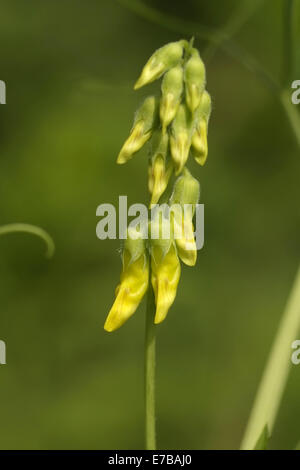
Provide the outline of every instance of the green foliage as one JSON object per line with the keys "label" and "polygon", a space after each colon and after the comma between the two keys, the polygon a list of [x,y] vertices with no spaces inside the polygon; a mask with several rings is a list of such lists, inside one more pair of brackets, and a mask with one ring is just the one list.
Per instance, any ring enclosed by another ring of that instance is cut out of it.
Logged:
{"label": "green foliage", "polygon": [[266,425],[263,429],[263,430],[255,446],[254,450],[267,450],[267,449],[269,438],[268,426]]}

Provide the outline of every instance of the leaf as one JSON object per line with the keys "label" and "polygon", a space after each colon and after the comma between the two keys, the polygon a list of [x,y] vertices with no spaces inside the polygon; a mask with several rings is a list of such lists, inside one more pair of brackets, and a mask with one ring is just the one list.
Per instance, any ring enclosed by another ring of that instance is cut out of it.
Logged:
{"label": "leaf", "polygon": [[254,448],[254,450],[267,450],[267,447],[269,439],[270,435],[269,437],[268,427],[266,424]]}

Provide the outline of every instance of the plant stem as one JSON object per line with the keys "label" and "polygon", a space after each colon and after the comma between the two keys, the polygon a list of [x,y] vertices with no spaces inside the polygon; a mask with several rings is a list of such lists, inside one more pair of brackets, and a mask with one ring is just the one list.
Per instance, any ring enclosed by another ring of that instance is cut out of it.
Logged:
{"label": "plant stem", "polygon": [[148,291],[147,300],[146,318],[145,341],[145,420],[145,441],[147,450],[156,450],[156,434],[155,411],[155,379],[156,347],[156,325],[154,324],[155,306],[153,290],[151,286]]}
{"label": "plant stem", "polygon": [[[250,449],[254,449],[258,440],[266,428],[269,437],[272,431],[283,394],[288,378],[291,365],[291,346],[297,335],[300,329],[300,267],[299,267],[292,291],[278,330],[256,397],[241,447],[242,450]],[[283,89],[278,95],[300,150],[300,116],[295,105],[292,104],[290,90],[288,87],[288,83],[292,76],[294,65],[294,26],[295,0],[284,0],[284,35],[283,58]]]}
{"label": "plant stem", "polygon": [[267,425],[269,437],[271,434],[278,410],[288,377],[291,364],[291,345],[295,341],[296,336],[300,329],[300,267],[291,293],[276,337],[259,387],[245,434],[241,447],[242,450],[253,450],[263,430]]}

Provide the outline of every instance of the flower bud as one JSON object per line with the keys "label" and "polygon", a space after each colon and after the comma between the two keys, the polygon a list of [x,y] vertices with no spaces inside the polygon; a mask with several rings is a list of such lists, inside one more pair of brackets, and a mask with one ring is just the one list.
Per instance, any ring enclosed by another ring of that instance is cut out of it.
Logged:
{"label": "flower bud", "polygon": [[187,169],[184,169],[183,174],[176,180],[170,202],[171,208],[174,207],[173,214],[174,212],[174,235],[178,253],[181,260],[188,266],[193,266],[196,264],[197,256],[197,249],[194,237],[193,217],[196,205],[198,202],[200,194],[200,184],[190,173]]}
{"label": "flower bud", "polygon": [[161,88],[162,90],[162,96],[160,104],[160,117],[164,134],[167,127],[171,122],[174,118],[177,112],[180,102],[181,96],[183,89],[183,70],[181,66],[177,66],[169,70],[165,75],[163,79]]}
{"label": "flower bud", "polygon": [[197,50],[193,48],[190,59],[188,60],[185,68],[184,77],[186,88],[186,101],[189,108],[193,114],[200,104],[202,94],[205,88],[206,80],[206,75],[205,66]]}
{"label": "flower bud", "polygon": [[162,135],[158,130],[153,137],[153,144],[151,149],[152,157],[149,163],[149,172],[148,185],[149,191],[152,196],[151,199],[150,206],[157,203],[164,192],[168,184],[172,171],[172,164],[168,157],[169,138],[167,134]]}
{"label": "flower bud", "polygon": [[153,96],[149,96],[151,97],[146,98],[142,105],[136,113],[133,126],[130,135],[124,144],[119,154],[117,161],[118,164],[123,164],[130,160],[135,153],[140,150],[143,146],[150,138],[152,134],[153,129],[157,121],[158,109],[158,104],[156,98]]}
{"label": "flower bud", "polygon": [[170,138],[170,144],[172,157],[175,165],[176,174],[179,174],[182,170],[188,158],[191,143],[192,125],[190,113],[185,105],[180,105],[177,113],[172,125],[172,134]]}
{"label": "flower bud", "polygon": [[208,124],[210,117],[212,108],[211,97],[209,93],[205,90],[202,95],[200,105],[199,112],[200,116],[204,118],[207,122]]}
{"label": "flower bud", "polygon": [[[180,278],[181,269],[174,241],[170,239],[166,240],[160,239],[151,239],[151,278],[152,286],[154,291],[156,307],[155,322],[156,324],[160,323],[165,319],[168,312],[176,297],[178,283]],[[160,223],[169,223],[169,220],[164,220]]]}
{"label": "flower bud", "polygon": [[133,315],[147,290],[149,281],[149,266],[144,241],[140,238],[136,239],[130,238],[130,230],[128,234],[125,244],[122,256],[123,267],[120,279],[120,283],[116,290],[116,298],[106,320],[104,327],[106,331],[111,332],[119,328]]}
{"label": "flower bud", "polygon": [[175,66],[179,63],[182,57],[185,41],[179,41],[177,42],[173,42],[166,45],[154,52],[154,53],[147,62],[143,69],[141,74],[134,87],[135,90],[140,88],[145,85],[150,83],[161,77],[166,71]]}
{"label": "flower bud", "polygon": [[199,107],[197,111],[196,124],[195,130],[193,135],[192,140],[193,155],[197,163],[203,166],[207,160],[208,150],[207,138],[208,128],[208,123],[210,118],[211,110],[211,100],[210,96],[206,90],[202,96],[201,102]]}

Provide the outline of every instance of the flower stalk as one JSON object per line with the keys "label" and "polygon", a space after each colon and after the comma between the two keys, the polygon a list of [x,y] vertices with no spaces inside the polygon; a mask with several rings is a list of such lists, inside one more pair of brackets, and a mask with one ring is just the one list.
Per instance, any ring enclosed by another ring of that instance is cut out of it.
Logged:
{"label": "flower stalk", "polygon": [[154,324],[155,308],[153,289],[149,288],[147,296],[146,318],[145,333],[144,374],[145,380],[145,442],[146,450],[156,450],[156,424],[155,401],[155,379],[156,357],[156,325]]}

